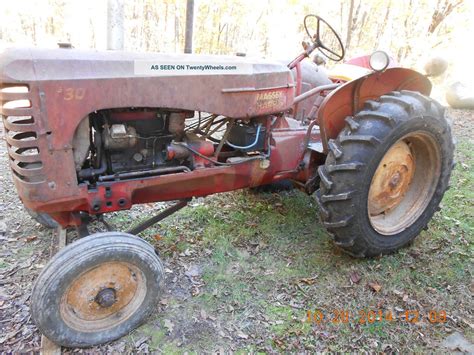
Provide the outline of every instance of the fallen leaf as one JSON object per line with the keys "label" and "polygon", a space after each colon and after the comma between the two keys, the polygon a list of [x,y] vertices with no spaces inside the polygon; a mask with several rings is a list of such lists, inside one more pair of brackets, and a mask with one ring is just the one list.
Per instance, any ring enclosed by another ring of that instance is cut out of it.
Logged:
{"label": "fallen leaf", "polygon": [[469,321],[463,318],[461,318],[462,322],[463,322],[467,325],[472,329],[474,329],[474,324],[469,322]]}
{"label": "fallen leaf", "polygon": [[310,278],[303,278],[299,279],[299,281],[307,284],[310,285],[314,284],[316,282],[316,278],[319,276],[315,275],[317,276],[314,276]]}
{"label": "fallen leaf", "polygon": [[197,287],[193,287],[191,291],[191,295],[194,297],[198,296],[200,293],[200,289]]}
{"label": "fallen leaf", "polygon": [[473,353],[474,351],[474,345],[467,340],[461,333],[457,332],[455,332],[449,336],[443,341],[442,346],[451,350],[456,351],[458,350],[462,352],[469,353]]}
{"label": "fallen leaf", "polygon": [[368,285],[373,291],[378,292],[382,289],[382,286],[376,281],[372,282],[369,282]]}
{"label": "fallen leaf", "polygon": [[35,235],[30,236],[26,237],[26,241],[29,242],[33,241],[37,239],[37,236]]}
{"label": "fallen leaf", "polygon": [[201,318],[204,320],[208,319],[207,318],[207,312],[206,314],[205,310],[201,310],[200,313]]}
{"label": "fallen leaf", "polygon": [[199,266],[195,265],[191,265],[187,271],[185,271],[185,275],[191,278],[199,276],[201,274],[201,270],[200,270]]}
{"label": "fallen leaf", "polygon": [[170,320],[166,319],[164,321],[164,327],[169,331],[167,332],[172,333],[174,326],[174,325]]}
{"label": "fallen leaf", "polygon": [[354,284],[358,284],[360,282],[361,278],[361,276],[355,271],[350,273],[350,279]]}
{"label": "fallen leaf", "polygon": [[146,336],[139,339],[139,340],[135,342],[135,348],[138,348],[150,338],[149,336]]}
{"label": "fallen leaf", "polygon": [[155,234],[157,235],[154,235],[154,239],[157,241],[159,241],[164,238],[159,234]]}
{"label": "fallen leaf", "polygon": [[242,339],[248,339],[249,336],[246,334],[239,330],[238,330],[236,334],[237,336],[238,337]]}
{"label": "fallen leaf", "polygon": [[278,338],[274,338],[273,340],[276,345],[282,348],[286,347],[284,346],[285,344],[283,341]]}
{"label": "fallen leaf", "polygon": [[7,230],[8,230],[6,223],[2,221],[0,221],[0,233],[2,234],[6,234]]}

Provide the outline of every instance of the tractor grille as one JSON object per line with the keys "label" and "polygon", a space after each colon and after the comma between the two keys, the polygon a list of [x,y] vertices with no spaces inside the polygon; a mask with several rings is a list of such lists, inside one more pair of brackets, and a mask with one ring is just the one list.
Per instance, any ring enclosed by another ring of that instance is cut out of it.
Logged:
{"label": "tractor grille", "polygon": [[0,113],[3,119],[8,151],[10,159],[10,163],[13,173],[20,179],[29,183],[38,183],[46,181],[43,172],[43,164],[40,158],[40,153],[37,137],[37,128],[33,114],[33,109],[31,103],[31,93],[27,85],[7,84],[3,83],[0,87]]}

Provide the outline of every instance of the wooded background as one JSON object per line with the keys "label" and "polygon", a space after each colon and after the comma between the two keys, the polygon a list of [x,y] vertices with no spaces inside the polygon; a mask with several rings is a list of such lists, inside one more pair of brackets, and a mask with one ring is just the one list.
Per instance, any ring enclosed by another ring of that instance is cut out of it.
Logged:
{"label": "wooded background", "polygon": [[[473,57],[472,42],[474,10],[473,1],[463,0],[301,0],[233,0],[229,1],[195,0],[194,52],[210,54],[234,54],[238,52],[265,57],[291,59],[301,50],[301,42],[304,38],[303,18],[305,14],[314,13],[326,19],[340,34],[347,49],[347,57],[369,53],[376,49],[386,50],[403,65],[420,69],[428,58],[434,55],[443,55],[451,64],[451,75],[464,77],[466,70],[472,71],[470,63]],[[90,48],[105,49],[107,0],[2,0],[0,7],[0,48],[10,45],[32,45],[54,47],[58,41],[69,41],[77,48]],[[186,0],[135,0],[125,2],[125,50],[138,51],[183,52],[186,5]]]}

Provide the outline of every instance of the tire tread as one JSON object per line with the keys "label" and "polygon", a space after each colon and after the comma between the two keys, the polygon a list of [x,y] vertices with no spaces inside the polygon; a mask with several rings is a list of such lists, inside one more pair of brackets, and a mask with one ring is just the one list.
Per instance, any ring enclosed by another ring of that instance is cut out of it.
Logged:
{"label": "tire tread", "polygon": [[[352,116],[345,117],[345,121],[347,129],[343,129],[335,141],[340,151],[334,154],[334,148],[329,148],[333,153],[327,156],[325,165],[318,168],[319,175],[321,179],[320,188],[317,192],[316,199],[319,208],[321,221],[328,231],[334,238],[336,244],[349,254],[358,257],[371,257],[394,252],[403,246],[409,244],[411,240],[401,245],[395,245],[391,247],[382,247],[375,244],[368,244],[360,228],[360,220],[357,213],[357,205],[360,194],[358,189],[365,170],[371,162],[379,146],[389,144],[385,139],[401,125],[413,120],[429,118],[439,123],[439,127],[446,127],[444,134],[450,134],[450,127],[446,120],[443,107],[431,99],[418,92],[403,90],[393,92],[383,95],[377,101],[369,100],[364,104],[364,109]],[[447,189],[452,166],[453,148],[452,138],[446,137],[442,142],[448,165],[441,172],[439,183],[432,200],[440,201]],[[425,227],[426,223],[421,223],[421,227]],[[432,208],[434,213],[436,206]]]}

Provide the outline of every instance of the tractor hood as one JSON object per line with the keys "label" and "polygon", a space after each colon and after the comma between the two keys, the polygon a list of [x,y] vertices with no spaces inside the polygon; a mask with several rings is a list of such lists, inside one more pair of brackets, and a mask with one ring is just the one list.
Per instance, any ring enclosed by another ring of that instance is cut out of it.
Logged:
{"label": "tractor hood", "polygon": [[290,70],[281,63],[258,59],[227,56],[217,56],[182,54],[136,53],[117,51],[88,51],[65,48],[55,49],[18,49],[6,49],[0,56],[0,82],[3,87],[23,84],[36,89],[45,97],[49,104],[53,101],[61,102],[63,109],[68,110],[63,104],[71,104],[70,111],[84,116],[93,111],[101,109],[125,107],[160,107],[203,111],[238,118],[248,117],[284,111],[292,106],[294,95],[294,83]]}

